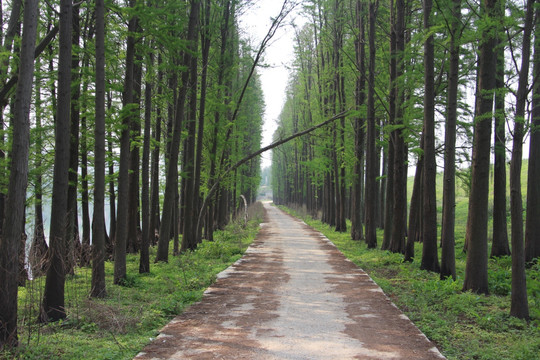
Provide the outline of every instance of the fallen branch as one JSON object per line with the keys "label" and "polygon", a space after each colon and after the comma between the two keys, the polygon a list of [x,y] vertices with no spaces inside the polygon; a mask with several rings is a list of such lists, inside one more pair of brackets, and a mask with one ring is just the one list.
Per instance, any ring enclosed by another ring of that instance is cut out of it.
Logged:
{"label": "fallen branch", "polygon": [[198,243],[200,239],[200,230],[201,220],[205,212],[209,200],[214,194],[217,189],[220,182],[224,178],[230,173],[238,168],[250,160],[269,150],[284,144],[298,137],[305,135],[318,129],[332,122],[345,117],[349,111],[344,111],[312,127],[297,133],[291,135],[283,139],[277,141],[245,157],[224,171],[216,180],[212,187],[209,191],[203,202],[198,216],[195,236]]}

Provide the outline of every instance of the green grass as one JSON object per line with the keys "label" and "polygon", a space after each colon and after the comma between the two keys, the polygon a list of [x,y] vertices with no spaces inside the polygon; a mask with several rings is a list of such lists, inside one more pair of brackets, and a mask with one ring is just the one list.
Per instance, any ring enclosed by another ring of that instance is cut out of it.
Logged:
{"label": "green grass", "polygon": [[[77,268],[74,276],[70,276],[66,282],[66,305],[68,316],[66,320],[50,324],[40,325],[36,323],[38,306],[43,291],[44,277],[28,282],[27,288],[19,288],[19,334],[20,346],[11,353],[0,353],[0,358],[35,359],[131,359],[153,338],[157,335],[159,329],[194,302],[200,300],[205,289],[214,282],[218,273],[240,258],[257,233],[263,214],[262,205],[258,203],[259,207],[254,217],[245,229],[237,224],[230,224],[226,230],[215,232],[215,242],[204,241],[195,251],[185,253],[180,256],[169,256],[169,263],[151,263],[151,274],[138,274],[139,255],[127,255],[127,280],[125,286],[112,285],[113,262],[106,262],[107,290],[107,297],[102,300],[89,298],[91,271],[87,268]],[[151,248],[151,261],[155,258],[155,248]]]}
{"label": "green grass", "polygon": [[[307,224],[320,231],[332,241],[346,256],[370,275],[399,308],[407,314],[411,319],[431,340],[435,342],[448,359],[520,359],[527,360],[540,359],[540,264],[527,270],[527,280],[530,310],[532,319],[530,323],[509,316],[510,302],[511,261],[509,257],[489,260],[489,284],[491,295],[487,296],[461,291],[464,277],[466,256],[461,250],[463,246],[463,239],[457,239],[456,248],[456,257],[457,279],[440,281],[438,274],[420,270],[422,244],[415,244],[415,260],[411,263],[403,262],[403,256],[386,251],[367,249],[365,242],[353,241],[348,233],[337,233],[326,224],[286,209],[294,215],[302,217]],[[382,231],[378,230],[378,245],[382,243]]]}

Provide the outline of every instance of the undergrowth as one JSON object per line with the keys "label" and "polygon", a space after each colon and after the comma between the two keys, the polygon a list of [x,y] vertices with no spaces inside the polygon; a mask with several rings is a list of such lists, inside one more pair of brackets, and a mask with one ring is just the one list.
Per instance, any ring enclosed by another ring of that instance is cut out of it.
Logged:
{"label": "undergrowth", "polygon": [[[321,232],[333,242],[344,255],[368,273],[399,308],[434,342],[448,359],[465,359],[500,360],[504,359],[523,360],[540,359],[540,266],[537,264],[527,270],[527,286],[531,319],[529,323],[510,316],[511,262],[510,256],[489,260],[489,285],[491,296],[480,295],[470,292],[462,292],[466,255],[461,251],[464,241],[458,240],[456,244],[456,259],[457,279],[440,280],[438,274],[420,270],[422,244],[415,243],[415,260],[411,263],[404,262],[402,255],[376,249],[367,249],[365,241],[352,241],[349,233],[337,233],[330,226],[290,209],[282,208],[290,213],[301,218],[309,225]],[[383,232],[378,230],[378,244],[382,243]]]}
{"label": "undergrowth", "polygon": [[[241,221],[231,223],[225,230],[215,232],[213,242],[203,241],[195,251],[191,251],[172,257],[172,241],[168,263],[151,263],[151,272],[147,274],[138,274],[139,256],[135,254],[127,254],[127,279],[123,286],[112,285],[113,262],[106,262],[107,297],[103,299],[89,298],[91,275],[90,268],[77,268],[74,274],[66,279],[66,308],[68,316],[65,320],[48,324],[37,324],[37,314],[45,280],[41,277],[28,283],[25,288],[19,288],[19,347],[11,352],[0,353],[0,359],[131,359],[158,334],[159,329],[194,302],[199,301],[205,289],[216,280],[216,275],[240,258],[257,233],[259,224],[263,221],[264,212],[262,204],[258,203],[249,208],[250,220],[245,228]],[[155,258],[156,250],[153,246],[150,250],[150,259]]]}

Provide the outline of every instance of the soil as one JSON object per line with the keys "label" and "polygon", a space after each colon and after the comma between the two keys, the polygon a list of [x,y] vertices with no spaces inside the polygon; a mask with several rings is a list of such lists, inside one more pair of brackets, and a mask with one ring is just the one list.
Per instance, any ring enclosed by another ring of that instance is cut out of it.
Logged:
{"label": "soil", "polygon": [[305,224],[266,203],[266,219],[257,237],[242,259],[220,274],[216,283],[206,291],[201,302],[195,304],[163,328],[158,336],[136,356],[136,360],[149,359],[445,359],[438,350],[390,300],[365,272],[344,257],[328,239]]}

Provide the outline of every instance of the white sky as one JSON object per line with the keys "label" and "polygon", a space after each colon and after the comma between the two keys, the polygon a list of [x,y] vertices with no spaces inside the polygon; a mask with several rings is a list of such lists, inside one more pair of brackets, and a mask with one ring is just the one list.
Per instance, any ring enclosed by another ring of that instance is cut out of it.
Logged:
{"label": "white sky", "polygon": [[[257,71],[260,75],[266,106],[264,118],[262,147],[268,145],[272,142],[272,136],[277,126],[277,120],[284,104],[289,72],[288,67],[292,64],[294,53],[293,47],[294,31],[290,23],[304,23],[297,14],[289,14],[267,48],[264,54],[264,62],[268,67],[259,67]],[[267,33],[271,23],[271,18],[278,15],[283,3],[279,0],[255,0],[250,3],[250,7],[239,19],[243,38],[251,38],[253,47],[258,47],[261,41]],[[271,165],[271,152],[262,153],[261,164],[263,168]]]}

